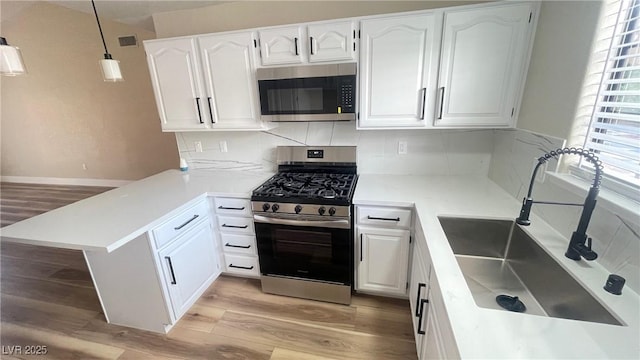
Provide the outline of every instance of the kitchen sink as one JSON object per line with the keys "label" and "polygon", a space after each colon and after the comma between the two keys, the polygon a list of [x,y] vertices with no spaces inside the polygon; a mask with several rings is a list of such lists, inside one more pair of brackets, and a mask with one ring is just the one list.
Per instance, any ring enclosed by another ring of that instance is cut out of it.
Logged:
{"label": "kitchen sink", "polygon": [[496,301],[496,297],[500,295],[516,296],[525,306],[524,314],[529,314],[618,325],[623,325],[524,231],[512,221],[474,218],[439,217],[439,220],[477,305],[484,308],[503,309]]}

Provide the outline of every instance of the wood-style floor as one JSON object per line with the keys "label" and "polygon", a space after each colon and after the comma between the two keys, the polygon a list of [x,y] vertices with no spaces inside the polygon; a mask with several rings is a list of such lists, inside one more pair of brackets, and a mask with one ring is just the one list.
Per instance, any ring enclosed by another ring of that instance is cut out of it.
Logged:
{"label": "wood-style floor", "polygon": [[[1,275],[0,305],[1,359],[190,359],[262,359],[285,360],[350,359],[416,359],[408,301],[360,295],[355,295],[350,306],[339,305],[261,293],[259,281],[223,276],[216,281],[166,336],[106,323],[84,259],[80,251],[31,246],[2,242],[0,255]],[[0,220],[4,226],[102,192],[109,188],[19,184],[2,183],[0,189]],[[24,356],[26,346],[47,345],[47,356]],[[22,346],[23,354],[9,354],[16,345]]]}

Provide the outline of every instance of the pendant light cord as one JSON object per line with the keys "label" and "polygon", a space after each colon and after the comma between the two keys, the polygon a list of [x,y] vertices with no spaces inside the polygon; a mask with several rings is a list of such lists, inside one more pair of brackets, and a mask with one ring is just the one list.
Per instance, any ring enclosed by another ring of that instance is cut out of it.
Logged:
{"label": "pendant light cord", "polygon": [[107,49],[107,48],[103,33],[96,9],[94,0],[91,0],[91,1],[96,19],[100,34],[103,44],[105,51],[105,58],[111,58],[111,57]]}

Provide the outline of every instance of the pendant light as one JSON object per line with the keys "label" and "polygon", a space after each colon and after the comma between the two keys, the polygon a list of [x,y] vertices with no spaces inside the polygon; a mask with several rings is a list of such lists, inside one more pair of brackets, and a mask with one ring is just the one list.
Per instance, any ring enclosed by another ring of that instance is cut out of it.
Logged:
{"label": "pendant light", "polygon": [[119,65],[119,61],[112,59],[112,55],[108,52],[102,29],[99,20],[94,0],[91,0],[93,8],[100,34],[103,44],[105,50],[104,59],[100,60],[100,63],[103,75],[104,81],[109,82],[113,82],[124,81]]}
{"label": "pendant light", "polygon": [[0,75],[11,76],[15,76],[19,75],[26,74],[26,68],[23,61],[20,49],[16,47],[9,45],[4,37],[0,37]]}

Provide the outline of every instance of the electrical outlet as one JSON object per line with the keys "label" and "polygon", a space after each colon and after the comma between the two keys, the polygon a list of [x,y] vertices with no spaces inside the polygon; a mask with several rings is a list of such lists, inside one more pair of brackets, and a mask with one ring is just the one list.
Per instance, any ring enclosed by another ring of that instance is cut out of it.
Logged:
{"label": "electrical outlet", "polygon": [[229,152],[228,151],[227,141],[223,141],[225,140],[219,142],[220,152],[225,153]]}
{"label": "electrical outlet", "polygon": [[202,144],[201,141],[196,141],[195,144],[195,152],[199,152],[199,153],[203,152]]}
{"label": "electrical outlet", "polygon": [[87,166],[84,162],[82,165],[83,170],[87,170]]}
{"label": "electrical outlet", "polygon": [[402,155],[407,154],[407,142],[405,141],[399,141],[398,144],[398,154]]}

